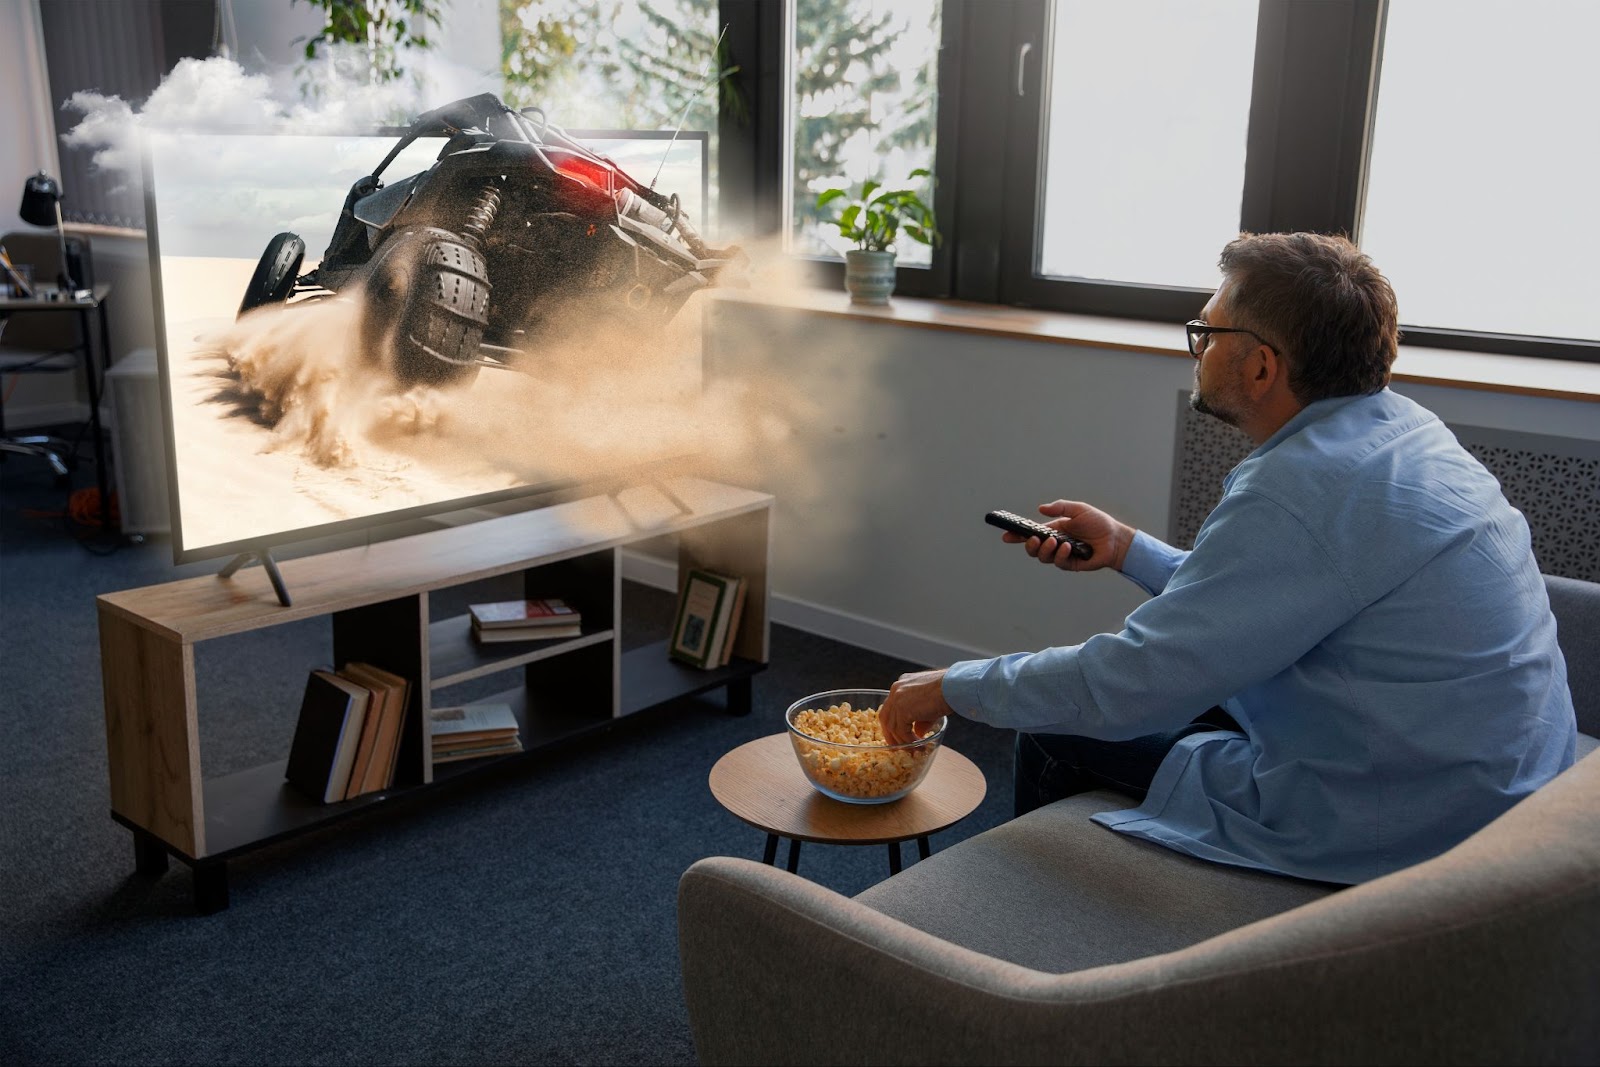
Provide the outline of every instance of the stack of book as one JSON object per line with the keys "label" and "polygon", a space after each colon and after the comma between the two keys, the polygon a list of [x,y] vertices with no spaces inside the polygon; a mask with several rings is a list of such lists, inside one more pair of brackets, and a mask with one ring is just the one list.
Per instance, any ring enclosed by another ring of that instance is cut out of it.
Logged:
{"label": "stack of book", "polygon": [[577,637],[581,635],[581,614],[559,598],[506,601],[469,605],[473,637],[479,642],[491,643]]}
{"label": "stack of book", "polygon": [[284,776],[290,784],[320,804],[334,803],[389,788],[393,784],[399,747],[410,694],[408,680],[367,663],[350,662],[342,670],[316,669],[308,679]]}
{"label": "stack of book", "polygon": [[726,665],[731,656],[742,613],[747,583],[741,579],[694,568],[688,572],[679,600],[669,651],[671,659],[705,669],[712,669]]}
{"label": "stack of book", "polygon": [[434,708],[428,713],[433,763],[439,763],[520,752],[522,748],[519,725],[509,705],[501,704],[479,704]]}

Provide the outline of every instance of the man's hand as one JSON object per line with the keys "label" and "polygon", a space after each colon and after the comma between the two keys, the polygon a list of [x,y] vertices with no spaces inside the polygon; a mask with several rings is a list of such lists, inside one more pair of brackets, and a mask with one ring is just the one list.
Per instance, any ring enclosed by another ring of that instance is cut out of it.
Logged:
{"label": "man's hand", "polygon": [[1120,522],[1105,512],[1078,501],[1058,500],[1038,506],[1044,523],[1090,545],[1094,549],[1090,559],[1079,559],[1071,554],[1070,547],[1054,539],[1027,538],[1008,532],[1002,533],[1002,539],[1011,544],[1025,544],[1027,553],[1042,562],[1068,571],[1089,571],[1110,567],[1120,571],[1135,531],[1132,527]]}
{"label": "man's hand", "polygon": [[945,671],[941,669],[903,675],[891,686],[889,694],[879,709],[880,726],[888,744],[906,744],[931,731],[939,719],[954,713],[942,695],[942,681]]}

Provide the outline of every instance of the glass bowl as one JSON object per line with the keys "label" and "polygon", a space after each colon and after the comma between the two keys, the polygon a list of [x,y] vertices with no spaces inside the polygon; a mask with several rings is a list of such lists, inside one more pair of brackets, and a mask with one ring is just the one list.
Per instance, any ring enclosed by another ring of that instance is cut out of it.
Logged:
{"label": "glass bowl", "polygon": [[[867,737],[852,734],[844,724],[852,717],[850,712],[871,711],[871,720],[859,721],[864,735],[879,736],[875,713],[889,693],[880,689],[840,689],[808,695],[792,704],[784,714],[789,736],[804,775],[818,791],[836,800],[854,804],[879,804],[892,802],[909,794],[924,779],[942,742],[947,722],[942,716],[933,731],[907,744],[860,743]],[[802,713],[809,711],[824,713],[834,711],[834,739],[809,735],[798,723],[803,722],[813,730],[828,729]]]}

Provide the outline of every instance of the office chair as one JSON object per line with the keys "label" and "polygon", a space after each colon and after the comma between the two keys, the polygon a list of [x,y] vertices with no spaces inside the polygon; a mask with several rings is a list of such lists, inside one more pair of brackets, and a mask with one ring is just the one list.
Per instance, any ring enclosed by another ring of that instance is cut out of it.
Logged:
{"label": "office chair", "polygon": [[[20,311],[7,314],[0,308],[0,381],[16,374],[70,373],[82,365],[82,351],[89,339],[81,336],[79,316],[53,311]],[[46,459],[60,482],[76,464],[75,443],[47,435],[15,435],[6,433],[4,407],[10,391],[10,384],[0,389],[0,459],[5,454],[30,455]],[[13,263],[30,265],[35,286],[51,287],[61,268],[60,246],[56,234],[14,231],[0,239]],[[92,272],[88,239],[78,235],[67,239],[69,257],[74,258],[74,268],[87,276]],[[85,277],[78,284],[92,286],[92,278]]]}

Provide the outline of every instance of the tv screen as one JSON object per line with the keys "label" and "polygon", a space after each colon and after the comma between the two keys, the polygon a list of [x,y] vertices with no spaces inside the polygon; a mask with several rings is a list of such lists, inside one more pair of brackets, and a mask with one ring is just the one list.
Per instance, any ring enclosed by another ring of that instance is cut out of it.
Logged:
{"label": "tv screen", "polygon": [[[177,562],[252,550],[370,524],[596,481],[695,451],[694,402],[700,387],[701,309],[697,297],[729,260],[700,236],[707,200],[706,136],[702,133],[563,131],[539,117],[513,116],[490,97],[439,108],[408,129],[352,134],[155,134],[146,142],[146,188]],[[488,99],[487,121],[468,106]]]}

